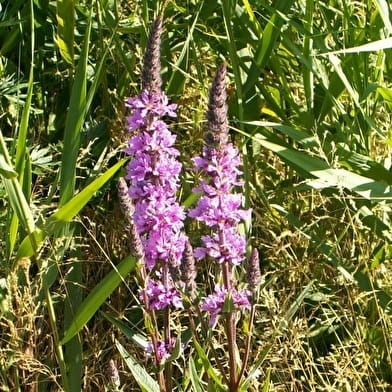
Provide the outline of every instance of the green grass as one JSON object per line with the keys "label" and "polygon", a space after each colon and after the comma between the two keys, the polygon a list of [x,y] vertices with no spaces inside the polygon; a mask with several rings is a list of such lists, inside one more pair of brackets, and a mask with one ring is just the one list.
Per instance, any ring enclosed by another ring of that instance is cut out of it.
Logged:
{"label": "green grass", "polygon": [[[169,0],[164,11],[165,25],[162,48],[164,87],[180,110],[173,128],[187,168],[182,175],[181,201],[188,200],[194,178],[189,159],[201,150],[209,83],[219,62],[226,61],[229,68],[229,113],[232,139],[243,153],[246,203],[253,209],[253,220],[247,224],[249,242],[262,252],[262,270],[265,280],[257,306],[253,364],[260,357],[261,366],[248,388],[257,392],[268,384],[270,391],[389,391],[392,387],[392,345],[391,202],[392,196],[390,111],[392,107],[391,8],[387,1],[304,0],[300,1]],[[110,359],[117,361],[124,390],[139,390],[117,347],[151,370],[138,345],[145,341],[134,273],[121,270],[121,278],[113,272],[129,254],[116,194],[116,178],[123,174],[125,98],[138,92],[141,65],[148,29],[162,2],[106,0],[80,1],[2,1],[0,20],[0,391],[104,391],[108,384],[105,369]],[[188,368],[196,386],[200,363],[185,364],[181,357],[174,362],[179,369]]]}

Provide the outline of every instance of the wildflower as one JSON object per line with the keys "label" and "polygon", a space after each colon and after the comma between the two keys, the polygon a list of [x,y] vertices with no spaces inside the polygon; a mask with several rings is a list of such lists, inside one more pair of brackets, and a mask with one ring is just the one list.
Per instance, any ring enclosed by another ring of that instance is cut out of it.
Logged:
{"label": "wildflower", "polygon": [[201,181],[200,188],[195,190],[202,192],[196,207],[189,212],[189,216],[204,223],[217,231],[212,236],[202,236],[202,242],[204,246],[195,250],[195,258],[201,259],[208,255],[220,264],[226,262],[232,265],[238,265],[245,259],[245,238],[239,234],[237,230],[238,223],[249,216],[250,211],[241,209],[242,195],[233,193],[234,187],[244,184],[238,177],[242,174],[238,167],[241,162],[238,151],[228,140],[228,132],[225,81],[226,69],[223,64],[217,72],[210,94],[209,110],[207,114],[208,120],[208,131],[206,135],[202,156],[194,158],[195,169],[203,172],[205,179]]}
{"label": "wildflower", "polygon": [[[158,281],[152,279],[148,279],[147,285],[144,290],[149,302],[148,305],[149,309],[154,310],[161,310],[166,308],[170,306],[177,308],[183,308],[182,300],[180,294],[174,286],[172,285],[167,286]],[[143,293],[141,293],[141,298],[143,298]]]}
{"label": "wildflower", "polygon": [[209,325],[213,326],[216,322],[218,315],[222,312],[225,301],[228,296],[228,292],[230,294],[233,305],[235,309],[241,309],[245,308],[248,309],[250,305],[248,298],[248,293],[246,290],[242,290],[238,291],[235,289],[228,290],[220,285],[216,285],[214,292],[205,298],[202,304],[201,309],[206,312],[210,313]]}
{"label": "wildflower", "polygon": [[250,211],[241,209],[242,195],[233,191],[235,187],[244,184],[238,177],[242,174],[239,168],[241,162],[238,150],[229,142],[227,118],[226,93],[225,82],[226,68],[223,64],[217,71],[210,94],[208,115],[208,130],[205,137],[205,145],[202,152],[202,156],[194,158],[195,169],[202,171],[204,178],[201,182],[199,188],[194,190],[202,193],[195,208],[188,213],[190,217],[202,222],[212,229],[212,234],[202,236],[201,241],[203,246],[195,249],[194,254],[195,258],[200,260],[208,256],[220,265],[223,278],[223,286],[215,285],[215,291],[202,301],[201,309],[210,313],[210,326],[214,325],[218,316],[221,312],[226,299],[230,297],[234,308],[229,310],[230,316],[227,321],[228,334],[230,335],[229,354],[232,367],[235,359],[234,354],[235,331],[234,318],[235,312],[243,308],[249,308],[248,292],[243,290],[237,291],[234,286],[233,267],[242,263],[245,258],[246,244],[245,238],[238,233],[238,223],[249,216]]}
{"label": "wildflower", "polygon": [[169,343],[165,342],[165,340],[158,340],[156,346],[156,353],[154,349],[154,344],[151,342],[148,343],[145,349],[145,352],[147,357],[151,357],[153,353],[154,353],[156,364],[158,365],[168,359],[169,359],[174,348],[176,343],[176,339],[175,338],[171,338]]}
{"label": "wildflower", "polygon": [[185,237],[181,232],[185,215],[183,209],[177,202],[175,197],[179,187],[179,175],[183,165],[176,159],[180,154],[174,146],[177,137],[169,131],[168,126],[163,120],[164,116],[175,117],[176,104],[170,104],[166,95],[161,89],[159,50],[163,18],[159,17],[155,22],[151,31],[145,56],[142,77],[142,91],[138,96],[129,98],[125,105],[133,112],[127,118],[127,130],[133,134],[128,141],[128,148],[124,151],[133,157],[127,167],[127,178],[130,182],[128,193],[134,204],[135,209],[133,218],[143,246],[146,266],[150,271],[156,267],[160,268],[157,262],[168,263],[170,257],[174,258],[174,264],[179,264],[181,259],[185,243]]}

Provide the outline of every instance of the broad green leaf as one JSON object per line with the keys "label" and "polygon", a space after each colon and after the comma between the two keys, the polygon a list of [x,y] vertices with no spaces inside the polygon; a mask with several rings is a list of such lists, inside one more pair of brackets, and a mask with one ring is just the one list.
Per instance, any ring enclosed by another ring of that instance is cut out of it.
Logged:
{"label": "broad green leaf", "polygon": [[142,392],[161,392],[158,384],[147,372],[124,348],[117,340],[116,342],[116,346],[120,354],[123,358],[135,379],[141,389]]}
{"label": "broad green leaf", "polygon": [[384,87],[378,87],[377,89],[377,93],[384,99],[388,106],[391,111],[392,109],[392,89]]}
{"label": "broad green leaf", "polygon": [[324,161],[319,158],[308,155],[306,153],[292,149],[286,146],[271,142],[259,134],[252,138],[252,139],[279,155],[286,161],[292,165],[294,169],[300,169],[317,179],[309,180],[307,184],[316,189],[321,189],[329,187],[345,188],[358,194],[366,199],[375,200],[392,200],[392,191],[390,186],[373,180],[373,179],[365,177],[341,168],[332,168]]}
{"label": "broad green leaf", "polygon": [[136,264],[136,260],[130,256],[125,259],[108,274],[91,292],[83,302],[80,307],[76,312],[74,319],[60,343],[63,344],[67,342],[82,329],[108,297],[134,268]]}

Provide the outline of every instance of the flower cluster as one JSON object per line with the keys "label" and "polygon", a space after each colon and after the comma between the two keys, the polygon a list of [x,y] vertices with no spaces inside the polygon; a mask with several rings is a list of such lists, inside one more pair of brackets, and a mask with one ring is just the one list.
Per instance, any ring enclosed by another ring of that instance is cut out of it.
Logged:
{"label": "flower cluster", "polygon": [[147,357],[151,357],[152,353],[154,353],[155,361],[158,366],[161,362],[162,362],[170,358],[172,352],[175,345],[176,341],[175,339],[171,339],[170,343],[168,344],[163,340],[158,340],[157,343],[156,352],[155,352],[153,343],[151,342],[148,343],[145,349],[146,355]]}
{"label": "flower cluster", "polygon": [[176,158],[180,153],[173,147],[176,137],[169,130],[167,124],[160,119],[165,115],[174,117],[176,105],[168,103],[166,95],[162,92],[158,95],[151,96],[147,91],[143,91],[138,97],[129,98],[126,105],[133,111],[127,119],[129,131],[139,130],[139,132],[130,138],[126,152],[133,157],[127,168],[127,177],[131,182],[129,189],[129,195],[135,202],[135,211],[133,217],[144,247],[147,269],[152,270],[156,265],[157,260],[167,262],[172,254],[179,261],[184,250],[185,238],[181,232],[185,215],[183,210],[174,198],[179,185],[179,175],[182,165]]}
{"label": "flower cluster", "polygon": [[[160,282],[152,279],[149,279],[146,287],[144,291],[147,296],[148,300],[148,305],[149,309],[154,310],[161,310],[169,306],[172,306],[176,308],[183,308],[182,301],[179,292],[172,286],[167,287]],[[141,298],[143,298],[143,293],[141,293]]]}
{"label": "flower cluster", "polygon": [[[237,233],[237,227],[238,223],[249,216],[250,211],[241,209],[242,195],[238,193],[232,193],[234,187],[244,184],[238,178],[242,173],[238,168],[241,163],[238,150],[232,144],[227,142],[227,126],[224,121],[226,113],[225,101],[226,97],[224,82],[225,68],[221,67],[217,74],[210,98],[210,106],[214,109],[209,111],[209,128],[213,129],[214,135],[209,137],[215,143],[209,143],[208,137],[201,157],[194,158],[195,169],[203,172],[205,179],[201,181],[200,188],[194,191],[203,192],[195,209],[189,211],[189,216],[203,222],[208,226],[215,229],[216,233],[211,236],[203,236],[202,240],[204,247],[195,249],[195,257],[199,259],[203,258],[207,255],[221,263],[226,261],[233,265],[239,265],[245,258],[245,239]],[[215,101],[220,102],[220,107],[216,106]],[[217,130],[217,124],[222,125]],[[219,81],[220,85],[216,86]]]}
{"label": "flower cluster", "polygon": [[200,259],[208,255],[220,263],[227,261],[234,265],[240,264],[245,259],[245,239],[237,233],[237,227],[238,222],[248,217],[251,211],[241,209],[242,199],[242,195],[231,193],[234,187],[243,184],[237,179],[241,173],[238,168],[240,161],[238,150],[231,144],[220,145],[220,150],[204,147],[202,157],[194,158],[195,168],[202,171],[204,173],[206,180],[202,181],[199,189],[195,190],[203,192],[203,196],[201,196],[196,207],[189,212],[189,216],[203,222],[208,226],[217,229],[220,234],[216,233],[212,236],[202,236],[204,247],[195,249],[195,257]]}
{"label": "flower cluster", "polygon": [[248,298],[248,292],[244,290],[237,291],[236,289],[229,290],[216,284],[214,292],[205,298],[201,307],[201,309],[210,313],[209,325],[212,326],[215,324],[218,316],[222,311],[225,300],[230,296],[234,308],[239,309],[243,308],[250,309],[250,304]]}
{"label": "flower cluster", "polygon": [[238,292],[232,286],[232,276],[231,270],[233,266],[241,264],[245,257],[246,243],[245,238],[238,233],[238,223],[249,216],[250,211],[241,209],[242,199],[242,194],[232,192],[234,188],[243,184],[239,179],[241,172],[238,167],[241,163],[238,150],[228,141],[228,132],[225,82],[226,69],[223,64],[217,72],[210,95],[209,110],[207,114],[208,120],[208,131],[206,135],[202,156],[194,158],[195,170],[201,171],[204,177],[199,188],[195,190],[202,193],[195,208],[189,212],[189,216],[204,223],[213,230],[212,235],[201,237],[203,247],[195,249],[195,257],[200,260],[208,255],[222,266],[226,264],[224,280],[225,284],[223,288],[216,287],[215,293],[207,297],[202,305],[202,309],[209,312],[211,317],[210,324],[214,324],[217,316],[220,312],[226,295],[230,293],[234,303],[238,307],[250,305],[245,291]]}

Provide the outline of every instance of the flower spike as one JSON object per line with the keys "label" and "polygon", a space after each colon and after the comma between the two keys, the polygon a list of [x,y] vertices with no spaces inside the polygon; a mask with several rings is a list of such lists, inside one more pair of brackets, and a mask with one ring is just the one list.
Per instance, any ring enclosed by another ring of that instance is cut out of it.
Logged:
{"label": "flower spike", "polygon": [[160,53],[160,49],[162,29],[163,20],[162,16],[158,16],[153,25],[150,32],[148,41],[144,57],[142,75],[142,89],[148,92],[150,96],[159,95],[161,91],[161,87],[162,81],[160,73],[161,72]]}
{"label": "flower spike", "polygon": [[225,80],[226,76],[226,64],[221,64],[216,73],[210,92],[207,116],[208,122],[208,131],[205,136],[205,141],[208,148],[219,148],[219,146],[227,144],[228,140],[227,106],[226,101],[227,97]]}

